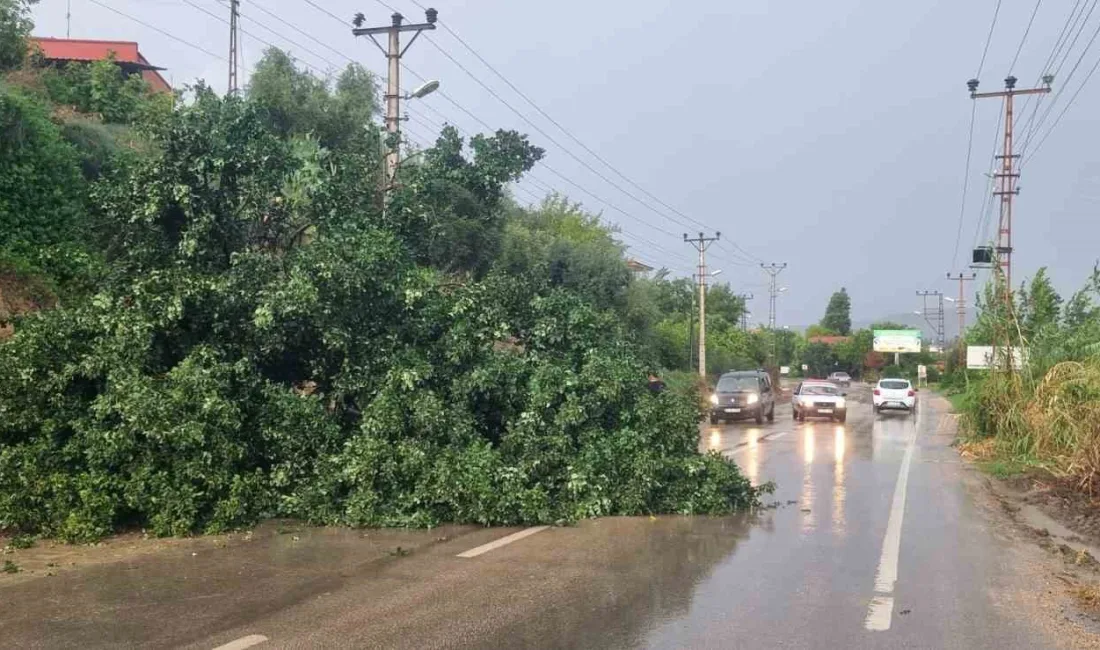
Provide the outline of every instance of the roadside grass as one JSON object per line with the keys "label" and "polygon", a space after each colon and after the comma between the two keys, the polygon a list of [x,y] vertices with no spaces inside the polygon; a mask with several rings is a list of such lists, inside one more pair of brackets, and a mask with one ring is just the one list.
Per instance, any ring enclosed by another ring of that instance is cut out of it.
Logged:
{"label": "roadside grass", "polygon": [[966,393],[949,393],[943,395],[951,403],[952,412],[957,413],[962,413],[966,408],[968,404],[968,397]]}
{"label": "roadside grass", "polygon": [[963,458],[971,462],[982,472],[1000,479],[1011,479],[1041,471],[1050,473],[1053,468],[1047,463],[1037,457],[1025,454],[1014,454],[1011,448],[995,438],[964,438],[960,439],[957,446]]}
{"label": "roadside grass", "polygon": [[1100,611],[1100,585],[1094,584],[1088,584],[1086,585],[1079,585],[1071,590],[1072,594],[1084,608],[1094,611]]}

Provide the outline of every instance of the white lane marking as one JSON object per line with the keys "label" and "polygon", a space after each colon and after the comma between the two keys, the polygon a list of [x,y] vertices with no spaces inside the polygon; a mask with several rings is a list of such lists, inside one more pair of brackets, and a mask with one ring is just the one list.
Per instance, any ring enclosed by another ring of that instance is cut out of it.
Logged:
{"label": "white lane marking", "polygon": [[894,602],[893,598],[888,596],[878,596],[872,599],[865,625],[866,629],[873,631],[885,631],[890,629]]}
{"label": "white lane marking", "polygon": [[890,629],[894,601],[892,595],[897,579],[899,554],[909,472],[916,445],[916,438],[924,418],[918,413],[917,420],[909,437],[896,484],[889,518],[874,586],[875,596],[871,602],[865,622],[865,628],[874,631],[883,631]]}
{"label": "white lane marking", "polygon": [[480,546],[471,549],[457,555],[457,557],[466,558],[472,558],[540,532],[549,528],[549,526],[538,526],[525,529]]}
{"label": "white lane marking", "polygon": [[257,634],[253,634],[241,638],[226,644],[217,647],[213,650],[242,650],[259,644],[268,641],[268,637]]}

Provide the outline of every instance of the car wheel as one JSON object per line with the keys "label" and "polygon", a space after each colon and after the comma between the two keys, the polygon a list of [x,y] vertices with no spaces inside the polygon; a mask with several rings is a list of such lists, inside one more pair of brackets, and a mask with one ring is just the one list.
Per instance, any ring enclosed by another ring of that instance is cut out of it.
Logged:
{"label": "car wheel", "polygon": [[763,424],[764,420],[764,413],[761,407],[757,412],[755,416],[755,421],[757,425]]}
{"label": "car wheel", "polygon": [[842,424],[846,423],[846,412],[845,414],[839,415],[835,418],[836,422]]}
{"label": "car wheel", "polygon": [[775,407],[773,402],[768,414],[767,419],[770,423],[775,421]]}
{"label": "car wheel", "polygon": [[711,425],[715,425],[719,424],[719,420],[718,417],[713,414],[709,416],[709,421]]}

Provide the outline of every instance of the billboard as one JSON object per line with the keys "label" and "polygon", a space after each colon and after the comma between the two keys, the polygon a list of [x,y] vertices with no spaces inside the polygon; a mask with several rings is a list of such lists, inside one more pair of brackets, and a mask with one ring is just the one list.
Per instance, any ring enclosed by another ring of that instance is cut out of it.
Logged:
{"label": "billboard", "polygon": [[[994,360],[994,346],[967,346],[967,368],[973,370],[985,370],[993,368],[995,364],[1003,368],[1005,361],[1005,348],[1001,347]],[[1023,363],[1026,359],[1026,352],[1017,347],[1012,347],[1013,365],[1016,370],[1022,369]]]}
{"label": "billboard", "polygon": [[921,353],[921,331],[916,329],[910,330],[873,330],[873,350],[877,352],[890,353]]}

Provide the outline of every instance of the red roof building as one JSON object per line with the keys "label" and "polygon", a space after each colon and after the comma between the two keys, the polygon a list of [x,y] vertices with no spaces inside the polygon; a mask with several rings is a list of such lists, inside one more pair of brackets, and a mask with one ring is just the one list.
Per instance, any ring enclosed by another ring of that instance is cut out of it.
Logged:
{"label": "red roof building", "polygon": [[154,92],[171,92],[171,87],[159,72],[165,69],[151,65],[140,52],[137,42],[31,37],[32,46],[40,51],[46,60],[55,63],[80,62],[89,62],[108,59],[113,53],[115,61],[125,74],[140,74]]}
{"label": "red roof building", "polygon": [[851,337],[844,336],[824,335],[822,336],[813,336],[809,337],[808,342],[813,343],[822,343],[826,345],[832,346],[849,341]]}

